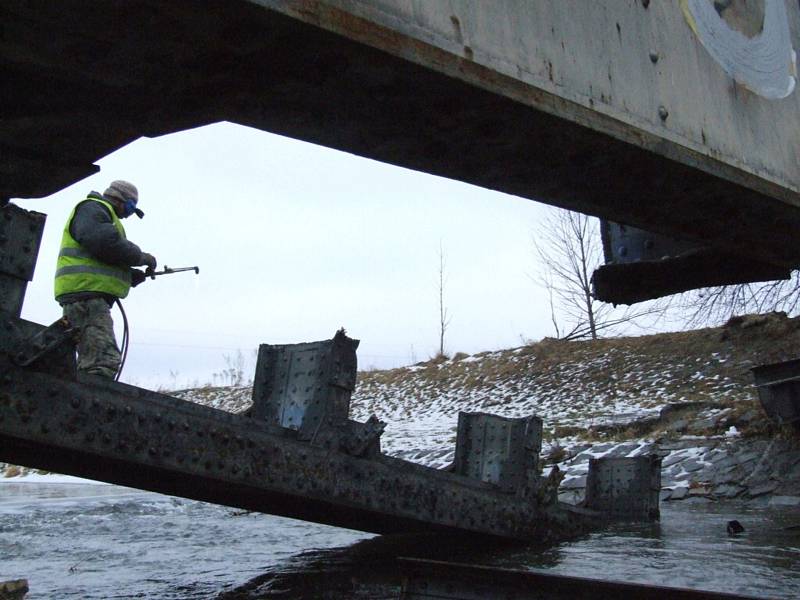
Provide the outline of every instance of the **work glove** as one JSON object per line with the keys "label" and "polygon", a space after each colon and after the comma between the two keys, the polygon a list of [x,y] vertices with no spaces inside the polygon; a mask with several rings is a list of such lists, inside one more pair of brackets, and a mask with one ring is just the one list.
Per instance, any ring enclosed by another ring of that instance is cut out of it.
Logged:
{"label": "work glove", "polygon": [[144,272],[138,269],[133,269],[132,267],[131,272],[131,283],[132,287],[135,287],[146,280],[147,276]]}
{"label": "work glove", "polygon": [[148,253],[143,252],[141,258],[140,264],[147,267],[147,271],[155,271],[157,266],[157,262],[156,258],[152,255]]}

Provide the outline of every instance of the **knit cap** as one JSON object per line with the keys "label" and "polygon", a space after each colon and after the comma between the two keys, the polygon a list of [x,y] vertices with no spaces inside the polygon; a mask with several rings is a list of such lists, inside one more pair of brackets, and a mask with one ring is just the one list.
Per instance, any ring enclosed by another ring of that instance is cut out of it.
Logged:
{"label": "knit cap", "polygon": [[111,183],[104,193],[105,196],[112,196],[124,202],[129,199],[131,199],[138,203],[138,190],[132,183],[121,180],[116,180]]}

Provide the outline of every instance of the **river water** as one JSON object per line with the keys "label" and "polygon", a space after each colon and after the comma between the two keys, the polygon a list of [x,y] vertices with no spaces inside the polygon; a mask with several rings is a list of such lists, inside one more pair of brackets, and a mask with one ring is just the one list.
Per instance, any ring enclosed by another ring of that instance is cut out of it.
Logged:
{"label": "river water", "polygon": [[[154,494],[109,485],[25,483],[1,483],[0,488],[0,581],[26,577],[31,588],[28,599],[66,599],[331,598],[342,597],[397,598],[394,556],[401,555],[495,565],[510,568],[543,569],[563,574],[698,588],[776,598],[799,598],[800,592],[800,512],[797,508],[762,508],[738,504],[700,504],[676,503],[663,505],[659,525],[621,525],[547,548],[493,547],[446,539],[381,537]],[[726,522],[735,519],[745,525],[746,533],[732,537],[726,533]]]}

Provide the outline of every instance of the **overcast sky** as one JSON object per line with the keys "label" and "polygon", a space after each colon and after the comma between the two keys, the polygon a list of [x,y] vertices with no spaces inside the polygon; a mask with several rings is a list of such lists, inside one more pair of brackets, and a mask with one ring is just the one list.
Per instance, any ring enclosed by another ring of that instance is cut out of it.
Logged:
{"label": "overcast sky", "polygon": [[[530,277],[536,268],[531,238],[536,221],[551,209],[535,202],[404,169],[236,125],[223,123],[153,139],[141,139],[98,161],[101,172],[43,200],[15,200],[21,207],[49,215],[34,280],[28,289],[22,317],[47,325],[62,314],[51,293],[54,268],[64,222],[74,205],[92,190],[103,191],[113,179],[126,179],[138,186],[145,219],[125,219],[128,237],[169,267],[200,266],[200,275],[182,273],[149,280],[132,291],[124,303],[131,329],[130,349],[122,380],[147,387],[208,383],[225,365],[225,358],[241,350],[250,362],[259,343],[280,344],[329,339],[340,326],[360,341],[359,368],[400,366],[432,357],[438,350],[438,274],[440,241],[445,254],[445,304],[452,319],[446,333],[446,351],[471,353],[521,345],[523,338],[536,339],[552,334],[546,299]],[[111,311],[121,340],[121,319],[116,308]]]}

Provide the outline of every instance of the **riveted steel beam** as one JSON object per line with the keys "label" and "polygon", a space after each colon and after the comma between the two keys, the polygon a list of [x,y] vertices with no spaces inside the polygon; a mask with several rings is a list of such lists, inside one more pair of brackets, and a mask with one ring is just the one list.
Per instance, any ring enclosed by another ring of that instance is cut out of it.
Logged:
{"label": "riveted steel beam", "polygon": [[660,513],[659,505],[661,485],[661,459],[653,454],[634,457],[607,457],[590,459],[587,479],[585,506],[617,519],[639,521],[654,521],[659,519]]}
{"label": "riveted steel beam", "polygon": [[539,455],[541,450],[542,420],[534,416],[522,418],[510,418],[479,412],[473,413],[461,412],[459,415],[453,472],[483,481],[496,484],[506,491],[523,494],[525,489],[538,489]]}
{"label": "riveted steel beam", "polygon": [[397,533],[431,531],[458,531],[521,540],[541,540],[582,530],[597,522],[597,513],[503,492],[495,485],[383,456],[367,459],[297,441],[297,432],[244,416],[236,415],[129,386],[90,377],[74,382],[44,373],[35,374],[0,355],[0,460],[6,461],[219,504],[378,533]]}
{"label": "riveted steel beam", "polygon": [[731,285],[790,278],[791,270],[786,266],[763,261],[751,256],[737,255],[715,249],[701,243],[677,239],[601,219],[600,226],[605,264],[595,270],[592,277],[593,292],[596,299],[616,304],[630,304],[703,287]]}

